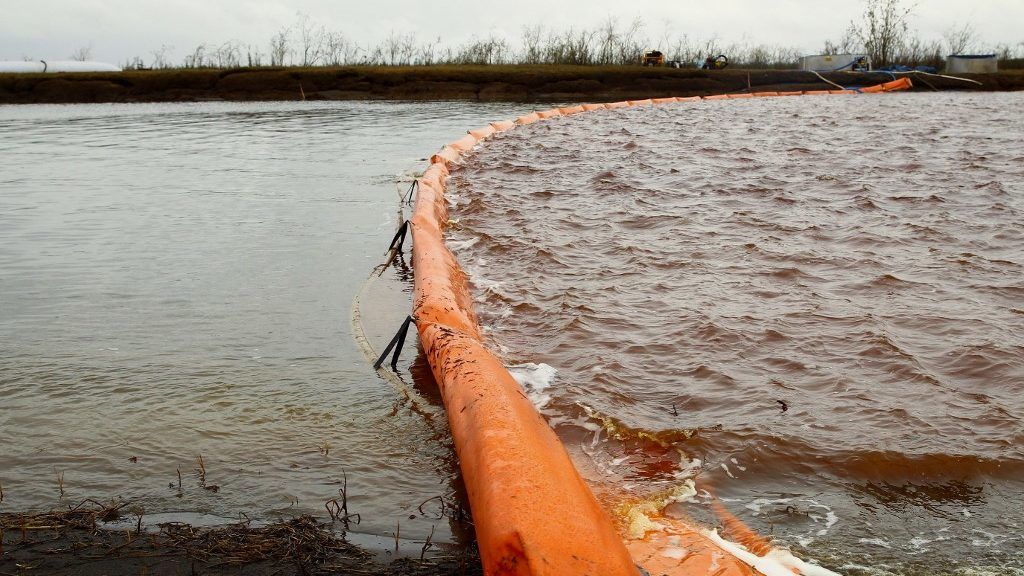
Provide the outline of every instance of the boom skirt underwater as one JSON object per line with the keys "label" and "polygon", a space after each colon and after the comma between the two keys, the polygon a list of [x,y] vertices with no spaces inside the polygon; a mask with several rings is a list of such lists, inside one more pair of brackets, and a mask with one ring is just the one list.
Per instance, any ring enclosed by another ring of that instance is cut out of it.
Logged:
{"label": "boom skirt underwater", "polygon": [[449,168],[474,146],[498,133],[550,118],[596,110],[744,97],[876,93],[912,88],[908,78],[857,90],[847,90],[714,96],[702,98],[663,98],[605,104],[586,104],[531,113],[512,121],[495,122],[441,148],[418,181],[418,196],[410,223],[413,242],[414,298],[413,315],[423,348],[442,395],[471,506],[483,565],[487,575],[552,575],[634,576],[639,573],[683,575],[834,574],[820,567],[804,563],[784,551],[776,550],[717,504],[714,510],[740,545],[720,538],[717,533],[661,516],[661,506],[651,503],[634,509],[618,523],[603,509],[573,464],[565,448],[500,360],[484,346],[474,312],[465,273],[444,243],[443,232],[449,218],[444,194]]}

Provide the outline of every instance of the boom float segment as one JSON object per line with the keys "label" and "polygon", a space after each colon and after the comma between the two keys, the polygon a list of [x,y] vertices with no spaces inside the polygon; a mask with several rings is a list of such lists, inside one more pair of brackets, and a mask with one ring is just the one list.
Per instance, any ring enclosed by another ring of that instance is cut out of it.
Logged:
{"label": "boom float segment", "polygon": [[[448,206],[443,195],[450,165],[483,140],[501,132],[557,116],[600,110],[730,98],[720,95],[701,98],[663,98],[566,107],[531,113],[510,121],[495,122],[441,148],[418,181],[418,197],[410,223],[413,239],[414,297],[413,310],[420,341],[441,391],[473,514],[482,561],[486,575],[638,576],[637,563],[650,573],[695,576],[715,571],[722,576],[742,576],[775,571],[760,554],[770,546],[722,508],[716,510],[747,546],[742,558],[726,549],[729,545],[714,533],[699,530],[679,520],[657,517],[657,523],[647,515],[643,536],[624,539],[575,468],[563,445],[502,363],[483,344],[465,274],[444,243],[443,231],[448,221]],[[881,92],[911,88],[906,78],[859,92]],[[764,92],[740,97],[782,96],[790,93]],[[799,568],[786,567],[787,573],[800,574]]]}

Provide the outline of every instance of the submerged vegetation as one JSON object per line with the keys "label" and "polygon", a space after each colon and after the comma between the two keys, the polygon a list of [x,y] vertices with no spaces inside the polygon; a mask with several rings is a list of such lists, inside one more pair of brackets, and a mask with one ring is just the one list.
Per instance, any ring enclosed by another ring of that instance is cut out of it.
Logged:
{"label": "submerged vegetation", "polygon": [[[656,34],[641,17],[625,23],[611,16],[595,28],[554,29],[541,24],[524,27],[516,40],[492,34],[457,45],[445,44],[440,37],[423,39],[412,33],[392,33],[377,45],[362,45],[346,32],[329,30],[301,12],[294,23],[277,31],[265,45],[246,44],[235,40],[218,43],[203,43],[191,49],[179,62],[171,60],[172,47],[165,45],[150,53],[150,58],[133,57],[122,64],[130,69],[278,67],[403,66],[540,64],[553,65],[638,65],[645,50],[656,49],[683,67],[697,67],[706,57],[725,53],[733,66],[751,69],[787,69],[797,67],[801,56],[809,52],[801,47],[772,45],[748,41],[726,42],[716,36],[703,39],[677,33],[666,25]],[[971,24],[952,24],[939,38],[924,38],[912,31],[913,7],[900,0],[865,0],[860,16],[852,21],[840,39],[827,41],[820,51],[825,54],[868,53],[877,66],[893,64],[942,66],[946,55],[973,52],[997,53],[1002,68],[1024,68],[1024,43],[985,45]]]}

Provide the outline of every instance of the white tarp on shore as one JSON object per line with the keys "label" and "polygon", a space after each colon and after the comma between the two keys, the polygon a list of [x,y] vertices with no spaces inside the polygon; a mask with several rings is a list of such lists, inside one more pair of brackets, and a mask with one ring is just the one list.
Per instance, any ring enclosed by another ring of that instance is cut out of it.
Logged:
{"label": "white tarp on shore", "polygon": [[39,61],[0,61],[0,73],[40,73],[47,72],[52,73],[83,72],[118,72],[122,71],[121,67],[111,64],[92,61],[51,61],[41,60]]}

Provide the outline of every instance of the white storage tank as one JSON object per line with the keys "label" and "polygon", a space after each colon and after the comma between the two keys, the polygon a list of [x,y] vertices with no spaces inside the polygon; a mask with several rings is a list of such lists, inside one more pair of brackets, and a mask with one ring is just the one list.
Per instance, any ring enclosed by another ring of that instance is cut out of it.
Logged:
{"label": "white storage tank", "polygon": [[996,54],[988,54],[986,55],[951,55],[947,57],[946,68],[946,73],[994,73],[998,72],[998,62]]}
{"label": "white storage tank", "polygon": [[858,69],[871,70],[870,58],[866,55],[862,54],[835,54],[833,55],[810,55],[801,57],[801,69],[807,71],[825,72],[832,71]]}
{"label": "white storage tank", "polygon": [[0,61],[0,73],[41,73],[45,72],[54,73],[83,72],[118,72],[122,71],[121,67],[111,64],[93,61],[51,61],[41,60],[39,61]]}

